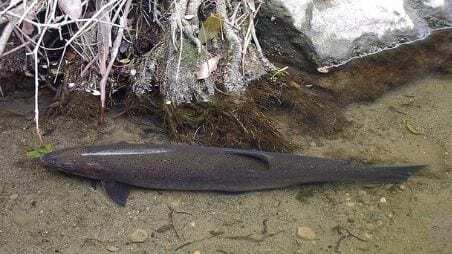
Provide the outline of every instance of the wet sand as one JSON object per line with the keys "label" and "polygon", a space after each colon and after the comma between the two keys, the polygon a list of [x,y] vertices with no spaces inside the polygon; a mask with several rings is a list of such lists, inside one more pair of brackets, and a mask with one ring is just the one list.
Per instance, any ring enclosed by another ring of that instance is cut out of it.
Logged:
{"label": "wet sand", "polygon": [[[427,78],[386,94],[380,99],[368,105],[359,104],[350,106],[346,111],[347,117],[351,122],[345,131],[329,138],[304,136],[289,123],[290,119],[280,115],[280,127],[296,143],[300,144],[300,153],[346,159],[352,158],[379,164],[411,163],[430,165],[429,170],[400,185],[346,185],[332,184],[301,186],[280,190],[231,195],[212,193],[160,191],[133,189],[126,208],[118,207],[108,199],[100,186],[95,188],[87,181],[44,169],[38,162],[25,157],[25,150],[37,144],[33,130],[32,99],[2,100],[0,104],[0,253],[196,253],[308,253],[452,253],[452,141],[452,76]],[[125,119],[110,120],[104,128],[98,129],[95,123],[87,123],[63,117],[43,122],[44,139],[58,148],[78,145],[108,143],[119,141],[157,143],[168,142],[163,132],[152,126],[139,125]],[[128,235],[138,229],[146,231],[149,236],[141,243],[131,243]],[[306,240],[296,235],[299,226],[308,227],[314,231]]]}

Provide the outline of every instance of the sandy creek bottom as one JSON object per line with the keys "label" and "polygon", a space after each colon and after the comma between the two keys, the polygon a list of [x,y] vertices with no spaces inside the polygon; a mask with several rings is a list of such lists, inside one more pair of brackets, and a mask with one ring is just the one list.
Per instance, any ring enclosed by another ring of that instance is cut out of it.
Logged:
{"label": "sandy creek bottom", "polygon": [[[353,105],[346,109],[347,118],[353,123],[344,131],[330,138],[315,138],[301,135],[284,116],[280,116],[280,127],[295,143],[299,143],[303,154],[340,158],[352,158],[381,163],[425,163],[431,165],[428,171],[400,185],[322,185],[300,186],[282,190],[230,195],[214,193],[174,192],[133,189],[127,206],[123,209],[110,202],[100,187],[93,188],[88,181],[45,170],[38,162],[28,159],[24,153],[26,148],[35,145],[36,139],[33,133],[32,101],[26,99],[0,102],[0,197],[0,253],[176,253],[432,253],[452,253],[452,76],[427,78],[386,94],[380,99],[368,105]],[[94,123],[85,123],[61,116],[44,125],[45,139],[57,148],[94,143],[109,143],[117,141],[142,142],[167,142],[163,133],[148,126],[137,125],[125,119],[118,119],[99,130]],[[139,229],[145,236],[142,243],[132,243],[129,235]],[[303,239],[296,233],[301,225],[310,229]]]}

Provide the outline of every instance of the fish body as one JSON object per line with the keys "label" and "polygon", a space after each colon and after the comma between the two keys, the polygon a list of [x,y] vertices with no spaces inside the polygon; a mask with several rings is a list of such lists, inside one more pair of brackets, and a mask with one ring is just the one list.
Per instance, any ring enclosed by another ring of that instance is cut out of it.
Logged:
{"label": "fish body", "polygon": [[71,148],[55,151],[44,156],[40,159],[47,167],[56,169],[69,174],[102,181],[108,194],[117,204],[125,205],[128,194],[128,186],[133,186],[152,189],[168,190],[241,192],[281,188],[304,183],[339,182],[402,182],[424,166],[364,167],[347,161],[280,153],[210,147],[196,145],[170,144],[157,145],[118,143],[117,144]]}

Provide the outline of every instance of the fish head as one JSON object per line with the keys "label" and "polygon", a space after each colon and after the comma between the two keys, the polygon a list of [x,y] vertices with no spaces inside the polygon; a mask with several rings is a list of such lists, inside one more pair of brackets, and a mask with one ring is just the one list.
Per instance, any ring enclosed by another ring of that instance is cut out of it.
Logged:
{"label": "fish head", "polygon": [[70,148],[51,152],[39,158],[46,168],[53,170],[61,171],[68,174],[81,176],[94,179],[98,179],[99,175],[103,174],[102,169],[96,162],[86,159],[82,156],[85,151],[83,148]]}

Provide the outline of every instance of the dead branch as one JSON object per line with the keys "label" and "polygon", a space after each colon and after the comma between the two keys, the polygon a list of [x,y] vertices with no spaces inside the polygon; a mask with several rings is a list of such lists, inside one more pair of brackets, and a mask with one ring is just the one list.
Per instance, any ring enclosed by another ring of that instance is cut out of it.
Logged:
{"label": "dead branch", "polygon": [[106,85],[109,74],[116,59],[123,37],[124,33],[124,29],[127,28],[127,17],[131,8],[132,0],[127,0],[122,16],[120,19],[120,27],[118,30],[111,52],[110,61],[100,83],[101,97],[101,122],[103,122],[104,118],[105,103]]}

